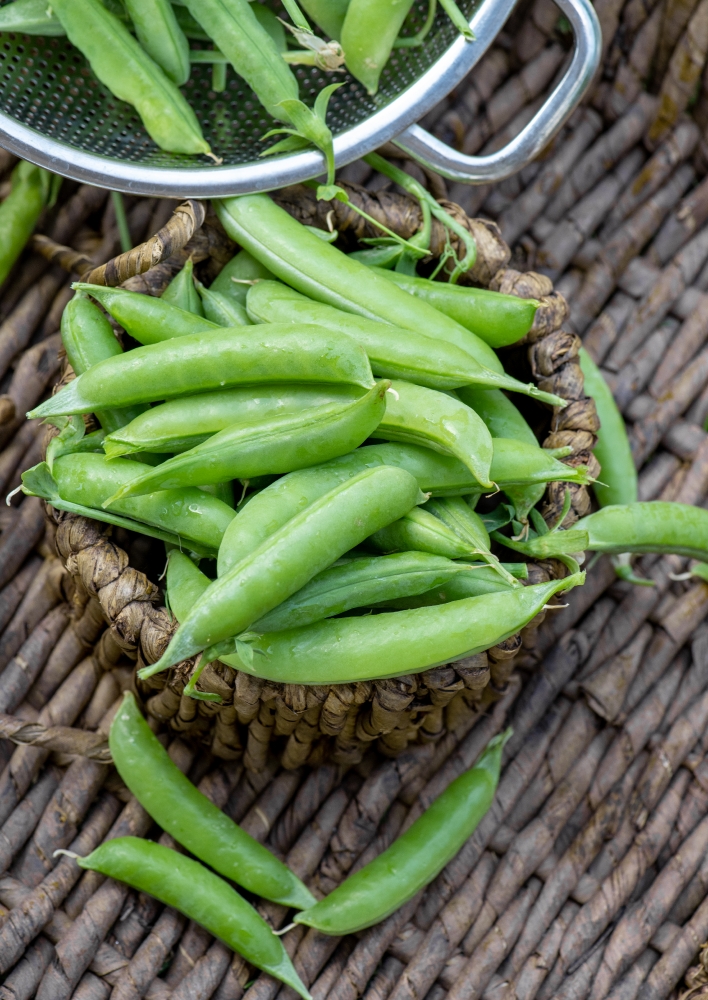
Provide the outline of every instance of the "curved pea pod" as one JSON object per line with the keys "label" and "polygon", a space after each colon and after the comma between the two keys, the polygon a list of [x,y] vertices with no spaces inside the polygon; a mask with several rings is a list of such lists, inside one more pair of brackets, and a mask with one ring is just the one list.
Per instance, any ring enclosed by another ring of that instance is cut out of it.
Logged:
{"label": "curved pea pod", "polygon": [[384,398],[389,383],[382,382],[354,401],[311,408],[300,412],[273,417],[269,420],[244,421],[234,424],[211,437],[205,442],[143,473],[117,491],[111,501],[161,490],[210,483],[227,482],[236,478],[246,479],[268,473],[285,473],[347,453],[364,441],[378,424],[386,406]]}
{"label": "curved pea pod", "polygon": [[458,398],[477,413],[488,428],[492,437],[514,439],[538,448],[538,441],[533,431],[514,403],[500,390],[484,388],[476,385],[468,385],[455,390]]}
{"label": "curved pea pod", "polygon": [[[205,314],[201,301],[194,284],[193,262],[191,257],[171,281],[160,297],[162,302],[166,302],[180,309],[204,318]],[[132,295],[137,293],[128,293]]]}
{"label": "curved pea pod", "polygon": [[182,86],[190,77],[189,46],[187,40],[178,23],[169,0],[125,0],[127,10],[139,41],[143,48],[163,70],[170,80],[178,86]]}
{"label": "curved pea pod", "polygon": [[218,215],[228,234],[247,250],[279,279],[305,295],[343,310],[401,327],[454,344],[468,353],[480,366],[477,383],[524,393],[558,406],[567,405],[560,398],[543,393],[534,386],[522,383],[504,374],[501,364],[491,348],[469,331],[422,300],[416,299],[310,232],[267,196],[262,194],[227,198],[215,203]]}
{"label": "curved pea pod", "polygon": [[14,0],[13,3],[5,4],[0,10],[0,32],[15,32],[32,35],[38,35],[46,37],[60,37],[66,34],[62,24],[44,0]]}
{"label": "curved pea pod", "polygon": [[104,441],[105,452],[111,458],[138,452],[182,452],[200,445],[213,435],[236,423],[245,421],[258,422],[287,414],[296,414],[305,409],[352,401],[361,397],[362,393],[358,387],[329,385],[285,384],[278,384],[230,389],[179,398],[145,410],[128,424],[107,436]]}
{"label": "curved pea pod", "polygon": [[493,348],[508,346],[521,340],[530,330],[540,303],[534,299],[525,299],[489,290],[431,280],[377,267],[375,271],[415,297],[427,303],[472,332]]}
{"label": "curved pea pod", "polygon": [[88,856],[75,858],[82,869],[96,871],[129,885],[140,892],[145,892],[185,914],[250,962],[290,986],[305,1000],[312,999],[295,971],[281,941],[254,908],[225,881],[196,861],[163,845],[138,837],[119,837],[102,844]]}
{"label": "curved pea pod", "polygon": [[[148,495],[107,503],[107,510],[166,530],[181,538],[214,552],[218,550],[226,528],[235,515],[234,511],[219,499],[195,487],[184,489],[154,491]],[[59,457],[53,462],[52,471],[62,499],[88,507],[100,510],[110,497],[122,487],[144,472],[146,465],[124,459],[109,461],[102,455],[95,453],[75,453]]]}
{"label": "curved pea pod", "polygon": [[282,58],[275,43],[266,30],[259,22],[247,0],[185,0],[185,6],[210,37],[214,39],[235,70],[249,85],[268,112],[276,119],[288,121],[288,116],[281,105],[282,100],[292,99],[297,100],[299,91],[296,77]]}
{"label": "curved pea pod", "polygon": [[503,489],[508,485],[520,484],[525,485],[555,481],[573,482],[586,485],[591,481],[584,465],[574,468],[559,461],[551,454],[537,445],[532,446],[513,439],[493,438],[494,452],[490,474],[493,481]]}
{"label": "curved pea pod", "polygon": [[[69,361],[77,377],[100,361],[123,354],[122,349],[106,317],[83,293],[79,292],[65,306],[61,321],[62,342]],[[137,406],[128,409],[98,410],[96,416],[102,427],[109,432],[117,430],[138,416],[144,408]]]}
{"label": "curved pea pod", "polygon": [[181,338],[177,344],[169,341],[137,348],[127,354],[105,360],[96,365],[31,412],[32,417],[92,412],[104,406],[125,406],[236,386],[280,382],[358,385],[367,390],[375,384],[366,355],[351,339],[328,334],[320,328],[291,325],[231,329],[221,328]]}
{"label": "curved pea pod", "polygon": [[[130,291],[126,289],[94,285],[77,281],[71,287],[88,294],[102,305],[111,316],[135,339],[143,345],[154,344],[175,338],[216,329],[217,325],[198,314],[183,308],[164,297],[157,298]],[[180,302],[185,300],[180,292]],[[195,290],[194,295],[199,298]]]}
{"label": "curved pea pod", "polygon": [[349,4],[349,0],[302,0],[301,5],[303,9],[316,25],[332,39],[339,40],[347,9]]}
{"label": "curved pea pod", "polygon": [[450,497],[448,498],[435,498],[428,501],[425,508],[471,546],[473,551],[486,562],[512,586],[516,586],[516,580],[508,571],[504,570],[497,557],[491,553],[489,535],[483,521],[461,497]]}
{"label": "curved pea pod", "polygon": [[251,324],[246,310],[238,303],[221,293],[206,288],[201,282],[195,281],[203,309],[203,314],[212,322],[220,326],[229,327],[246,326]]}
{"label": "curved pea pod", "polygon": [[53,0],[52,7],[62,24],[71,42],[85,55],[97,77],[119,99],[127,102],[136,108],[150,137],[163,149],[176,153],[212,155],[209,144],[204,140],[199,123],[193,110],[176,86],[142,48],[123,23],[97,0]]}
{"label": "curved pea pod", "polygon": [[350,0],[341,30],[341,41],[346,57],[347,68],[366,88],[370,95],[374,95],[378,89],[380,75],[389,58],[395,41],[412,5],[412,0]]}
{"label": "curved pea pod", "polygon": [[595,402],[600,424],[594,454],[601,466],[600,481],[593,483],[593,490],[601,506],[636,503],[638,486],[637,474],[623,418],[616,404],[611,391],[600,370],[586,350],[581,347],[579,355],[580,364],[584,377],[585,391]]}
{"label": "curved pea pod", "polygon": [[[476,565],[471,573],[457,574],[446,582],[422,594],[410,597],[393,599],[379,603],[376,607],[397,610],[404,610],[435,606],[472,597],[508,592],[514,589],[492,567]],[[508,573],[510,568],[519,565],[525,567],[525,564],[502,564]]]}
{"label": "curved pea pod", "polygon": [[377,923],[389,916],[431,882],[467,841],[491,806],[499,780],[503,747],[512,734],[510,729],[491,740],[475,765],[456,778],[409,828],[380,855],[349,877],[322,900],[295,917],[295,922],[313,927],[324,933],[338,936],[358,931]]}
{"label": "curved pea pod", "polygon": [[449,389],[465,385],[479,376],[479,367],[470,361],[470,356],[456,345],[395,326],[352,313],[315,301],[279,282],[262,280],[255,283],[248,292],[247,305],[249,316],[256,322],[300,322],[313,323],[352,337],[365,349],[375,373],[383,377],[402,379],[434,389]]}
{"label": "curved pea pod", "polygon": [[522,629],[555,594],[584,582],[584,572],[563,579],[455,601],[443,605],[377,615],[330,619],[308,626],[249,639],[253,654],[252,662],[247,663],[239,656],[230,657],[224,662],[248,673],[281,683],[319,684],[352,683],[419,672],[466,657],[490,648]]}
{"label": "curved pea pod", "polygon": [[265,280],[274,280],[274,275],[246,250],[240,250],[224,267],[211,284],[210,289],[227,297],[245,307],[248,293],[254,282]]}
{"label": "curved pea pod", "polygon": [[364,471],[330,490],[275,532],[210,586],[196,603],[157,664],[142,669],[141,677],[150,676],[214,644],[239,634],[301,588],[311,579],[375,531],[399,517],[423,499],[414,478],[402,470],[384,467]]}
{"label": "curved pea pod", "polygon": [[490,471],[493,452],[492,439],[487,427],[474,411],[461,402],[443,393],[402,381],[393,381],[391,385],[385,412],[373,435],[377,438],[421,445],[435,451],[455,457],[463,463],[483,488],[493,489]]}
{"label": "curved pea pod", "polygon": [[475,550],[471,545],[427,510],[415,507],[397,520],[380,529],[367,540],[368,544],[385,553],[399,551],[414,550],[431,553],[453,559],[473,556]]}
{"label": "curved pea pod", "polygon": [[185,620],[193,606],[212,582],[187,555],[177,549],[172,549],[168,554],[166,577],[166,594],[169,608],[179,623]]}
{"label": "curved pea pod", "polygon": [[610,505],[578,521],[574,527],[587,532],[589,541],[587,547],[592,551],[612,553],[640,552],[672,553],[704,561],[708,559],[708,511],[702,508],[673,502],[651,501],[620,505]]}

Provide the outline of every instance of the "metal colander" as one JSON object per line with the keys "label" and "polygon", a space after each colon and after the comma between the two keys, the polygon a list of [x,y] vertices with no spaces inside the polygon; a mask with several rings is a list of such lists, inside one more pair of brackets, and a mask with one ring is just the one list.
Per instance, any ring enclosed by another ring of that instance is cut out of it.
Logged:
{"label": "metal colander", "polygon": [[[211,66],[197,62],[183,91],[198,116],[206,138],[223,163],[217,167],[205,158],[162,152],[149,137],[133,107],[118,100],[95,78],[82,54],[63,37],[39,37],[0,32],[0,144],[19,155],[64,176],[126,192],[183,197],[209,197],[271,189],[315,177],[323,172],[323,158],[317,150],[263,159],[260,154],[274,141],[261,138],[274,124],[243,80],[230,69],[225,92],[211,91]],[[460,4],[476,36],[475,42],[464,41],[441,9],[423,46],[394,50],[374,99],[349,73],[327,74],[315,67],[293,66],[299,81],[301,98],[310,105],[321,88],[334,80],[345,83],[330,100],[328,122],[335,137],[335,157],[340,166],[395,138],[416,158],[451,178],[481,182],[506,176],[523,166],[544,145],[578,103],[599,61],[599,26],[588,0],[557,0],[575,32],[575,50],[569,68],[554,94],[503,156],[464,157],[413,124],[452,89],[484,54],[513,8],[515,0],[462,0]],[[405,29],[414,33],[426,17],[427,0],[417,0]]]}

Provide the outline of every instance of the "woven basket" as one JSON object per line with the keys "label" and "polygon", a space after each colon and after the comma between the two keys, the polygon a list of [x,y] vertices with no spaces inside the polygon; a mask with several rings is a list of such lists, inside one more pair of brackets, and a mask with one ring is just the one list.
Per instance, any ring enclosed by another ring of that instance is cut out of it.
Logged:
{"label": "woven basket", "polygon": [[[504,696],[481,713],[445,711],[446,730],[436,741],[410,746],[394,760],[381,759],[373,742],[358,764],[283,769],[273,754],[259,773],[216,758],[195,740],[161,726],[174,760],[214,801],[321,893],[381,851],[473,760],[493,733],[513,724],[500,790],[488,819],[421,897],[364,934],[337,940],[295,928],[282,939],[316,1000],[468,1000],[569,1000],[706,996],[708,915],[705,817],[708,809],[706,614],[708,587],[700,581],[671,579],[686,568],[683,559],[642,557],[636,571],[655,580],[654,589],[621,584],[604,558],[588,572],[588,580],[524,642]],[[0,509],[0,714],[0,987],[0,999],[185,1000],[286,1000],[286,992],[173,911],[52,855],[61,846],[83,854],[115,835],[160,836],[109,765],[106,734],[121,691],[133,684],[134,662],[123,654],[124,636],[139,620],[128,583],[160,576],[144,538],[116,533],[130,573],[100,580],[101,596],[121,580],[122,629],[106,628],[101,605],[56,555],[55,530],[35,498]],[[651,44],[651,4],[597,2],[609,55],[592,99],[543,157],[520,175],[484,191],[454,186],[448,194],[470,214],[495,218],[514,249],[513,265],[521,271],[546,266],[552,249],[573,325],[614,383],[638,456],[640,496],[704,504],[708,493],[707,370],[699,318],[703,292],[699,248],[684,252],[708,222],[708,194],[701,148],[682,132],[651,162],[642,139],[656,120],[657,101],[638,97]],[[28,253],[0,294],[0,360],[3,371],[14,356],[15,368],[0,383],[0,483],[6,492],[41,455],[41,435],[21,419],[59,376],[57,321],[67,297],[66,273]],[[523,123],[562,62],[564,37],[551,2],[521,3],[497,46],[427,125],[471,152]],[[99,262],[117,252],[117,233],[103,191],[67,186],[61,208],[40,226],[55,241]],[[698,74],[703,55],[688,6],[669,3],[653,7],[672,29],[661,33],[665,61],[690,38]],[[143,199],[126,202],[135,243],[164,226],[175,205]],[[613,352],[642,320],[642,336],[621,365]],[[376,185],[362,163],[345,169],[346,180]],[[602,903],[602,920],[578,933],[578,920]],[[266,919],[282,926],[286,916],[259,902]],[[77,565],[97,552],[89,546],[76,555]],[[11,161],[0,159],[3,181]],[[689,160],[697,173],[685,182]]]}

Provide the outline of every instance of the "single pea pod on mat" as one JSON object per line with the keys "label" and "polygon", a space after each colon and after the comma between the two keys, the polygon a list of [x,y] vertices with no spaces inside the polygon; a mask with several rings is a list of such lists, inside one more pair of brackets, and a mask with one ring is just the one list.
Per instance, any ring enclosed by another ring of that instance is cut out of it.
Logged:
{"label": "single pea pod on mat", "polygon": [[137,348],[125,354],[100,362],[27,415],[34,419],[55,415],[88,413],[109,406],[122,407],[240,385],[255,385],[274,382],[344,384],[358,385],[367,390],[373,387],[374,381],[368,360],[363,350],[349,338],[326,333],[322,328],[285,324],[232,329],[220,328],[182,338],[176,342],[169,341]]}
{"label": "single pea pod on mat", "polygon": [[338,936],[356,932],[379,922],[396,910],[432,881],[470,837],[491,806],[499,780],[503,747],[512,734],[510,729],[493,738],[474,765],[454,780],[434,801],[417,820],[380,855],[349,877],[313,907],[296,915],[295,922],[304,924],[325,933]]}
{"label": "single pea pod on mat", "polygon": [[170,80],[179,87],[186,83],[190,76],[189,44],[177,21],[170,0],[125,0],[126,7],[140,44],[151,57],[163,70]]}
{"label": "single pea pod on mat", "polygon": [[313,323],[352,337],[366,351],[375,374],[394,379],[402,379],[434,389],[450,389],[469,384],[479,377],[479,367],[466,351],[452,343],[337,308],[312,299],[279,282],[259,280],[250,289],[246,300],[249,317],[255,322],[296,322]]}
{"label": "single pea pod on mat", "polygon": [[424,499],[414,478],[403,470],[390,467],[382,467],[364,471],[336,486],[271,534],[257,547],[216,580],[196,603],[158,662],[139,671],[142,678],[148,677],[222,640],[239,634],[301,588],[310,580],[375,531],[399,517]]}
{"label": "single pea pod on mat", "polygon": [[169,848],[145,839],[129,836],[106,841],[86,857],[75,857],[80,868],[99,872],[152,896],[193,920],[254,965],[290,986],[305,1000],[311,1000],[310,995],[294,969],[281,941],[254,908],[226,882],[198,862]]}
{"label": "single pea pod on mat", "polygon": [[[108,320],[98,307],[83,292],[77,292],[64,308],[61,320],[61,329],[62,341],[68,360],[77,376],[105,359],[121,355],[123,351]],[[109,433],[117,430],[135,418],[146,408],[142,405],[122,409],[100,409],[96,411],[96,416],[102,428]]]}
{"label": "single pea pod on mat", "polygon": [[178,398],[146,410],[126,425],[106,436],[104,443],[105,452],[111,458],[144,451],[176,453],[185,451],[203,443],[211,436],[241,421],[265,422],[273,417],[298,413],[305,409],[338,403],[342,405],[362,397],[362,389],[349,385],[318,385],[277,383],[231,389]]}
{"label": "single pea pod on mat", "polygon": [[618,408],[611,391],[600,370],[586,350],[581,347],[579,354],[580,366],[584,376],[585,393],[594,400],[600,422],[594,454],[601,466],[601,481],[593,483],[593,490],[601,507],[613,504],[628,504],[637,502],[638,479],[624,420]]}
{"label": "single pea pod on mat", "polygon": [[111,316],[136,340],[142,345],[155,344],[172,339],[217,329],[218,325],[199,314],[182,307],[176,301],[164,297],[156,298],[125,289],[95,285],[84,282],[76,282],[71,286],[76,290],[88,294],[102,305]]}
{"label": "single pea pod on mat", "polygon": [[251,647],[251,655],[245,659],[240,655],[224,657],[224,662],[237,669],[279,683],[319,684],[352,683],[416,673],[484,651],[519,631],[535,617],[555,594],[584,583],[585,573],[578,573],[559,580],[458,600],[438,606],[363,616],[330,619],[301,628],[255,636],[250,632],[241,638]]}
{"label": "single pea pod on mat", "polygon": [[[160,297],[161,302],[166,302],[184,311],[201,317],[205,316],[200,297],[194,283],[194,266],[191,257],[170,282]],[[135,302],[135,298],[128,298],[119,295],[114,297],[120,308],[121,299],[126,303]],[[128,292],[128,296],[135,297],[136,293]],[[189,332],[198,332],[199,328]],[[139,308],[139,303],[136,303],[136,308]]]}
{"label": "single pea pod on mat", "polygon": [[538,300],[521,298],[485,289],[450,284],[446,281],[434,281],[382,268],[374,267],[375,272],[421,300],[427,303],[469,330],[493,348],[498,348],[511,345],[522,339],[532,327],[536,311],[540,304]]}
{"label": "single pea pod on mat", "polygon": [[703,508],[674,502],[649,501],[620,505],[609,505],[581,519],[574,525],[575,529],[587,532],[588,538],[587,548],[592,551],[611,553],[640,552],[672,553],[704,561],[708,560],[708,511]]}
{"label": "single pea pod on mat", "polygon": [[109,746],[119,774],[131,792],[159,826],[200,860],[222,875],[265,899],[299,909],[314,905],[315,899],[303,883],[280,861],[203,795],[175,765],[142,716],[132,693],[127,691],[110,727]]}
{"label": "single pea pod on mat", "polygon": [[109,460],[100,454],[90,453],[78,453],[61,456],[53,462],[52,473],[62,499],[98,511],[104,509],[171,532],[186,543],[195,543],[203,549],[217,552],[227,526],[235,515],[234,510],[213,495],[193,486],[183,488],[152,491],[141,496],[114,500],[108,500],[123,487],[148,469],[143,463],[123,459]]}
{"label": "single pea pod on mat", "polygon": [[85,55],[98,79],[119,99],[127,102],[136,108],[150,137],[163,149],[176,153],[212,155],[209,145],[204,138],[196,115],[178,88],[144,50],[122,22],[105,8],[99,0],[52,0],[52,9],[61,22],[71,42]]}
{"label": "single pea pod on mat", "polygon": [[434,338],[452,343],[466,351],[481,366],[476,382],[527,394],[556,406],[566,406],[566,401],[505,375],[501,364],[491,348],[468,330],[423,301],[415,298],[311,233],[265,195],[246,195],[215,202],[218,215],[227,233],[282,281],[313,299],[368,318],[385,322],[428,336],[434,331]]}
{"label": "single pea pod on mat", "polygon": [[359,445],[376,429],[384,414],[389,383],[385,381],[377,384],[358,399],[304,409],[299,412],[241,421],[212,436],[203,443],[137,475],[134,480],[124,483],[107,502],[108,506],[127,498],[160,490],[231,481],[236,478],[248,478],[266,474],[286,473],[348,453]]}

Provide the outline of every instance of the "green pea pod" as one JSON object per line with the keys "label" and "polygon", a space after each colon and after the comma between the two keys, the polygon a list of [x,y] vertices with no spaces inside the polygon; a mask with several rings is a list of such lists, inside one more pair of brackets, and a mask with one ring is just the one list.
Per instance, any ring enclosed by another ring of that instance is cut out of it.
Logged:
{"label": "green pea pod", "polygon": [[437,309],[476,335],[493,348],[508,346],[517,342],[525,336],[532,327],[535,315],[540,303],[535,299],[526,299],[489,290],[439,281],[434,281],[376,267],[376,272],[406,291]]}
{"label": "green pea pod", "polygon": [[260,280],[249,289],[247,300],[248,315],[255,322],[303,322],[321,325],[351,337],[363,347],[369,358],[373,371],[381,377],[398,378],[431,388],[448,389],[467,384],[479,374],[479,367],[470,361],[469,354],[453,344],[336,308],[310,299],[280,282]]}
{"label": "green pea pod", "polygon": [[219,49],[226,56],[236,72],[248,83],[258,99],[272,117],[282,121],[291,121],[281,105],[284,100],[297,100],[299,94],[297,79],[283,59],[276,44],[267,31],[260,23],[247,0],[185,0],[185,6],[210,37],[218,42]]}
{"label": "green pea pod", "polygon": [[477,552],[471,545],[450,528],[428,511],[420,508],[413,508],[399,519],[380,529],[367,540],[370,545],[385,553],[411,550],[425,552],[453,559],[473,556]]}
{"label": "green pea pod", "polygon": [[246,421],[256,423],[287,414],[296,414],[305,409],[352,401],[362,396],[361,389],[351,386],[292,384],[280,384],[238,388],[179,398],[145,410],[130,423],[107,436],[104,441],[105,452],[111,458],[138,452],[183,452],[207,441],[209,437],[236,423]]}
{"label": "green pea pod", "polygon": [[616,404],[611,391],[600,370],[586,350],[581,347],[579,359],[585,382],[585,391],[595,402],[600,422],[594,454],[600,464],[602,481],[593,483],[593,490],[601,507],[619,504],[631,504],[637,502],[637,474],[623,418]]}
{"label": "green pea pod", "polygon": [[0,10],[0,32],[12,32],[49,37],[58,37],[65,36],[66,32],[58,18],[54,14],[52,8],[43,0],[14,0],[14,2],[4,5]]}
{"label": "green pea pod", "polygon": [[[135,339],[143,345],[158,343],[175,338],[213,330],[218,326],[201,315],[181,307],[164,296],[157,298],[123,289],[78,282],[71,287],[89,294],[104,307],[109,314]],[[178,290],[184,285],[179,273],[173,281],[179,280]],[[185,300],[183,292],[177,291],[181,301]],[[198,300],[198,294],[194,289],[194,295]]]}
{"label": "green pea pod", "polygon": [[514,403],[500,390],[483,388],[474,384],[456,389],[456,394],[462,402],[474,410],[486,425],[494,438],[508,438],[517,440],[538,448],[538,441],[533,431]]}
{"label": "green pea pod", "polygon": [[[82,292],[78,292],[66,305],[62,314],[61,325],[62,342],[69,361],[77,377],[100,361],[123,354],[122,349],[106,317]],[[134,419],[143,411],[144,407],[137,406],[125,409],[98,410],[96,414],[98,421],[107,432],[116,431]]]}
{"label": "green pea pod", "polygon": [[30,237],[41,213],[47,203],[51,187],[52,174],[26,161],[22,161],[13,169],[10,192],[0,206],[0,284],[4,282]]}
{"label": "green pea pod", "polygon": [[301,909],[314,903],[315,899],[303,883],[268,850],[255,840],[201,793],[175,765],[142,716],[132,693],[127,691],[110,727],[109,744],[116,768],[131,792],[159,826],[200,860],[211,866],[215,871],[265,899]]}
{"label": "green pea pod", "polygon": [[125,0],[126,7],[139,41],[143,48],[163,70],[169,79],[179,87],[186,83],[190,76],[189,45],[178,23],[169,0]]}
{"label": "green pea pod", "polygon": [[618,505],[610,505],[578,521],[574,528],[587,531],[589,539],[587,547],[592,551],[612,553],[641,552],[672,553],[704,561],[708,558],[708,511],[702,508],[674,502],[651,501]]}
{"label": "green pea pod", "polygon": [[226,264],[217,277],[211,284],[210,289],[227,297],[245,307],[248,294],[253,283],[264,280],[274,280],[274,275],[245,250],[241,250]]}
{"label": "green pea pod", "polygon": [[[194,285],[193,262],[190,258],[169,284],[160,297],[161,301],[166,302],[184,311],[202,317],[206,316],[200,298]],[[199,332],[195,328],[192,332]],[[137,293],[128,293],[132,296]]]}
{"label": "green pea pod", "polygon": [[298,629],[266,634],[249,641],[254,655],[250,664],[238,656],[229,657],[224,661],[239,670],[280,683],[321,684],[350,683],[415,673],[487,650],[522,629],[559,592],[584,583],[584,572],[563,579],[455,601],[443,605],[377,615],[330,619]]}
{"label": "green pea pod", "polygon": [[123,485],[108,503],[161,490],[211,483],[227,482],[236,478],[246,479],[260,475],[290,472],[349,452],[363,442],[378,425],[386,406],[384,399],[389,383],[381,382],[357,400],[306,409],[301,412],[236,423],[211,437],[205,442],[162,463]]}
{"label": "green pea pod", "polygon": [[324,933],[337,936],[355,932],[382,921],[432,881],[467,841],[492,805],[500,774],[503,748],[513,732],[509,729],[491,740],[475,765],[456,778],[435,800],[418,819],[383,852],[348,878],[323,899],[310,908],[296,915],[295,922],[311,926]]}
{"label": "green pea pod", "polygon": [[188,615],[192,607],[212,582],[198,567],[192,559],[177,549],[172,549],[168,554],[166,577],[166,595],[169,608],[178,623],[182,623]]}
{"label": "green pea pod", "polygon": [[366,354],[349,338],[335,336],[317,327],[307,327],[288,324],[232,329],[224,328],[134,349],[127,354],[103,360],[31,412],[33,417],[92,412],[101,407],[126,406],[241,385],[281,382],[296,383],[300,382],[357,385],[368,390],[374,383]]}
{"label": "green pea pod", "polygon": [[195,281],[196,288],[200,296],[204,315],[211,321],[218,325],[227,327],[248,326],[251,322],[245,309],[241,305],[222,293],[208,289],[200,281]]}
{"label": "green pea pod", "polygon": [[301,6],[306,13],[322,31],[331,38],[336,40],[340,39],[346,13],[350,0],[301,0]]}
{"label": "green pea pod", "polygon": [[108,510],[163,529],[207,549],[217,552],[225,530],[236,513],[218,498],[195,487],[183,489],[156,491],[144,496],[106,502],[123,486],[142,474],[147,467],[141,463],[122,459],[108,461],[104,456],[94,453],[76,453],[62,456],[53,461],[52,472],[63,500],[100,510],[105,503]]}
{"label": "green pea pod", "polygon": [[508,585],[515,586],[517,582],[512,575],[503,568],[497,557],[490,550],[490,539],[482,518],[472,510],[468,504],[460,497],[449,497],[447,498],[435,498],[428,501],[425,508],[471,546],[474,552],[504,578]]}
{"label": "green pea pod", "polygon": [[[475,568],[473,572],[456,575],[444,583],[420,595],[390,600],[377,604],[376,607],[394,610],[404,610],[435,606],[482,595],[508,592],[513,589],[502,576],[489,566]],[[508,573],[510,567],[523,564],[501,564]]]}
{"label": "green pea pod", "polygon": [[494,452],[490,474],[493,481],[503,489],[510,485],[528,485],[556,481],[573,482],[586,485],[590,482],[586,467],[582,466],[574,468],[560,462],[548,451],[536,446],[527,445],[518,440],[493,438]]}
{"label": "green pea pod", "polygon": [[518,541],[508,537],[496,530],[491,533],[492,539],[521,554],[538,559],[567,556],[574,556],[588,548],[588,535],[587,531],[578,527],[580,521],[570,530],[553,530],[524,541]]}
{"label": "green pea pod", "polygon": [[305,585],[314,576],[381,527],[400,517],[423,499],[414,478],[402,470],[385,467],[365,471],[330,490],[272,534],[254,550],[213,583],[196,603],[157,664],[142,669],[141,677],[150,676],[214,644],[242,632]]}
{"label": "green pea pod", "polygon": [[389,58],[395,41],[412,5],[412,0],[350,0],[341,30],[341,41],[346,57],[346,65],[349,72],[364,85],[370,95],[374,95],[378,89],[380,76]]}
{"label": "green pea pod", "polygon": [[492,439],[486,426],[472,409],[444,393],[402,381],[393,381],[391,387],[384,415],[373,433],[373,437],[421,445],[435,451],[455,457],[463,463],[483,488],[492,489],[493,484],[489,477],[493,453]]}
{"label": "green pea pod", "polygon": [[102,844],[88,856],[75,858],[80,868],[97,872],[125,883],[140,892],[144,892],[185,914],[254,965],[290,986],[305,1000],[312,999],[294,969],[281,941],[254,908],[226,882],[196,861],[160,844],[138,837],[119,837]]}
{"label": "green pea pod", "polygon": [[414,298],[365,266],[314,235],[264,194],[229,198],[216,202],[216,209],[226,232],[282,281],[311,298],[350,312],[411,330],[415,332],[454,344],[467,352],[480,366],[476,383],[521,392],[557,406],[567,405],[558,397],[543,393],[531,384],[524,384],[504,374],[501,364],[491,348],[469,331],[424,302]]}
{"label": "green pea pod", "polygon": [[149,135],[161,148],[175,153],[212,155],[209,145],[204,139],[196,115],[177,87],[143,49],[121,21],[106,9],[99,0],[52,0],[52,8],[61,22],[71,42],[85,55],[97,77],[117,98],[135,106]]}

